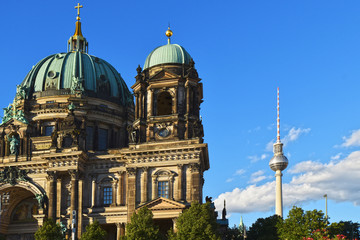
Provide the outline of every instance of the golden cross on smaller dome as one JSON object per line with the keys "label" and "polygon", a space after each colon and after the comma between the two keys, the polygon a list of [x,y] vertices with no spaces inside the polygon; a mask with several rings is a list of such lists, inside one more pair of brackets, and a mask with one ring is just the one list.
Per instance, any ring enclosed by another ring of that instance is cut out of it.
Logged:
{"label": "golden cross on smaller dome", "polygon": [[76,10],[77,8],[77,16],[78,14],[77,18],[78,22],[80,19],[80,8],[83,8],[83,6],[78,3],[77,7],[76,5],[75,8]]}

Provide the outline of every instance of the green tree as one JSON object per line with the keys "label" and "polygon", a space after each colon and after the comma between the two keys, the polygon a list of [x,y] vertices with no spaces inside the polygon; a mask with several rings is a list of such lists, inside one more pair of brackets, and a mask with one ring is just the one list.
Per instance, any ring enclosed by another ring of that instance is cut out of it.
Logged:
{"label": "green tree", "polygon": [[340,221],[339,224],[341,224],[341,228],[339,232],[337,232],[344,235],[349,239],[360,239],[360,233],[359,229],[360,225],[359,223],[355,223],[351,221]]}
{"label": "green tree", "polygon": [[47,219],[49,220],[45,220],[43,225],[36,231],[35,235],[35,239],[38,240],[63,240],[64,238],[63,234],[62,233],[60,225],[55,223],[56,222],[51,219]]}
{"label": "green tree", "polygon": [[193,202],[190,208],[184,211],[179,217],[176,224],[177,228],[176,233],[169,233],[169,240],[220,240],[217,230],[218,227],[216,221],[216,217],[213,209],[211,208],[210,203],[200,204],[197,202]]}
{"label": "green tree", "polygon": [[86,231],[82,234],[81,239],[82,240],[104,240],[107,234],[105,230],[101,228],[98,221],[96,219],[94,222],[86,226]]}
{"label": "green tree", "polygon": [[243,236],[241,232],[240,234],[239,228],[235,225],[231,228],[227,227],[224,232],[220,232],[220,235],[221,239],[232,240],[243,240]]}
{"label": "green tree", "polygon": [[132,217],[131,218],[131,222],[127,224],[126,231],[126,238],[124,239],[131,240],[157,240],[161,239],[161,236],[158,227],[154,225],[152,212],[148,208],[144,207],[137,212],[139,213],[134,213]]}
{"label": "green tree", "polygon": [[288,217],[282,221],[277,224],[278,232],[280,239],[295,240],[310,238],[316,238],[317,234],[316,229],[321,231],[327,229],[327,221],[324,216],[324,212],[316,210],[303,212],[305,211],[298,207],[294,206],[289,212]]}
{"label": "green tree", "polygon": [[279,237],[277,231],[277,224],[283,220],[278,215],[274,215],[266,218],[260,218],[254,223],[252,225],[247,233],[247,239],[250,240],[270,240],[279,239]]}

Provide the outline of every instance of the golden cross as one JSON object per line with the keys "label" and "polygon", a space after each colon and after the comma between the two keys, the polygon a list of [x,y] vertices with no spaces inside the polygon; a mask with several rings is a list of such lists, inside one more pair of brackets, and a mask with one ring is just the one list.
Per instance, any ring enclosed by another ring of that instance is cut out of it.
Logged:
{"label": "golden cross", "polygon": [[79,17],[80,15],[80,8],[83,8],[83,6],[78,3],[78,5],[74,7],[77,9],[77,13]]}

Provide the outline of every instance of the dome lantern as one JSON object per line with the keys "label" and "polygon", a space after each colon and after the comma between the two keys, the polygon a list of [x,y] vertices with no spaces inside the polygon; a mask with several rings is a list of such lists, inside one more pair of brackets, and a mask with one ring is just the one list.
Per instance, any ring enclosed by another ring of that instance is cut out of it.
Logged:
{"label": "dome lantern", "polygon": [[72,51],[73,52],[77,51],[84,52],[88,52],[88,41],[87,43],[86,38],[83,37],[81,29],[80,14],[80,8],[83,8],[83,6],[78,3],[78,5],[74,7],[77,9],[77,16],[76,27],[74,35],[70,37],[70,38],[68,41],[68,52]]}

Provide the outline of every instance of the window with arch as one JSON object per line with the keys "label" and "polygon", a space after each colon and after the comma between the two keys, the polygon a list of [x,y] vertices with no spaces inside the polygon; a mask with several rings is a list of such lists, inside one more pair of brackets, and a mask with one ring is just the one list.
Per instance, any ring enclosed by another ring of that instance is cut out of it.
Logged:
{"label": "window with arch", "polygon": [[157,111],[156,115],[158,116],[165,115],[171,115],[172,113],[172,97],[170,93],[166,91],[164,91],[160,93],[159,94],[157,97]]}
{"label": "window with arch", "polygon": [[109,206],[114,203],[113,200],[114,189],[113,188],[113,183],[114,179],[107,177],[103,179],[102,179],[99,184],[100,190],[100,204],[103,206]]}
{"label": "window with arch", "polygon": [[174,173],[169,170],[164,169],[160,169],[155,172],[152,176],[153,182],[153,198],[160,197],[171,199],[173,198],[173,185],[175,173]]}

